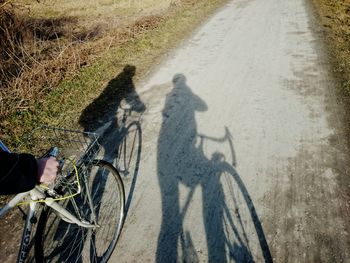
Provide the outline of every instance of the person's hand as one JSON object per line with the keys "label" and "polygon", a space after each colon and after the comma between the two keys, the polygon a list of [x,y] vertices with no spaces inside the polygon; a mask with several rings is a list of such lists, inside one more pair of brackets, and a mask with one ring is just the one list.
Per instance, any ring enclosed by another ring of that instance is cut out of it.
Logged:
{"label": "person's hand", "polygon": [[38,166],[38,173],[37,178],[39,182],[44,183],[51,183],[55,180],[58,169],[59,164],[55,157],[50,157],[48,158],[39,159],[37,160]]}

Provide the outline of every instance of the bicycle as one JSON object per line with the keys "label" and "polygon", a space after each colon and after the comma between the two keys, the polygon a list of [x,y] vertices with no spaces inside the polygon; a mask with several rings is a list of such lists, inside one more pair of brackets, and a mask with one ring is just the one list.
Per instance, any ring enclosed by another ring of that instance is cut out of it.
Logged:
{"label": "bicycle", "polygon": [[[113,165],[106,161],[98,159],[100,148],[97,135],[93,133],[83,132],[45,126],[37,129],[31,134],[24,150],[29,150],[39,156],[55,156],[60,162],[60,168],[55,183],[49,186],[37,185],[31,191],[18,194],[0,210],[0,217],[4,216],[9,210],[17,206],[24,212],[19,206],[30,205],[26,218],[17,262],[25,262],[28,255],[31,239],[34,244],[34,256],[37,262],[63,261],[68,262],[76,261],[87,262],[106,262],[110,257],[115,247],[121,232],[125,215],[125,193],[123,183],[118,171]],[[32,238],[33,225],[37,223],[34,237]],[[0,144],[2,150],[8,151],[5,145]],[[49,152],[42,151],[54,145]],[[43,206],[39,214],[38,204]]]}

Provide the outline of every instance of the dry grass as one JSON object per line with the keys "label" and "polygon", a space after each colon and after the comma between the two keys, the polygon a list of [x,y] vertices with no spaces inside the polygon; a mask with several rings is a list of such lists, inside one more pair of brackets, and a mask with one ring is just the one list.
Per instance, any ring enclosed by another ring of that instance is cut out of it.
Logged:
{"label": "dry grass", "polygon": [[96,18],[103,18],[104,16],[111,17],[124,18],[142,12],[147,12],[147,14],[154,11],[157,12],[161,9],[166,9],[173,3],[179,2],[181,1],[167,0],[96,0],[73,1],[61,0],[52,1],[42,0],[37,2],[30,0],[20,0],[21,3],[29,6],[33,15],[41,17],[48,17],[55,18],[64,16],[68,13],[72,16],[83,18],[85,17]]}
{"label": "dry grass", "polygon": [[[1,55],[0,60],[0,129],[5,132],[10,125],[16,131],[15,124],[12,119],[24,114],[33,114],[36,110],[34,101],[44,101],[46,97],[62,80],[73,77],[83,68],[91,64],[110,49],[155,28],[162,21],[166,11],[165,6],[169,8],[171,4],[168,0],[160,1],[151,0],[132,5],[127,3],[135,1],[88,1],[84,3],[64,0],[57,1],[52,4],[47,1],[42,2],[24,1],[10,3],[0,0],[0,4],[6,3],[0,10],[1,27],[0,32]],[[108,8],[112,6],[126,14],[113,15],[114,9]],[[153,13],[148,13],[144,10],[151,10]]]}
{"label": "dry grass", "polygon": [[[337,97],[337,103],[341,106],[342,112],[339,112],[337,117],[343,121],[338,128],[337,133],[341,134],[341,138],[346,138],[344,144],[350,150],[350,0],[313,0],[314,8],[318,14],[320,22],[325,30],[326,42],[332,62],[337,85],[334,87],[334,91]],[[340,187],[339,194],[345,200],[350,200],[350,184],[347,176],[339,176],[338,178]],[[345,206],[343,209],[345,214],[347,213]],[[344,169],[342,172],[346,171],[348,169]]]}
{"label": "dry grass", "polygon": [[0,113],[1,117],[5,117],[12,113],[14,108],[17,111],[23,111],[32,110],[32,101],[35,99],[42,99],[56,86],[65,78],[74,76],[81,68],[87,66],[92,63],[105,52],[111,48],[121,44],[131,38],[134,38],[146,31],[156,27],[159,22],[163,20],[161,16],[148,16],[139,18],[123,28],[119,28],[107,31],[97,26],[84,31],[80,31],[76,33],[71,32],[66,29],[68,25],[74,24],[75,19],[60,19],[28,21],[25,22],[33,34],[32,45],[25,46],[21,43],[13,46],[19,47],[18,50],[12,50],[9,59],[12,63],[12,68],[15,68],[14,73],[4,69],[3,79],[9,80],[3,82],[8,87],[2,87],[0,92],[2,105],[0,107]]}
{"label": "dry grass", "polygon": [[350,0],[313,0],[314,6],[325,29],[328,37],[328,44],[332,55],[334,60],[336,71],[338,78],[341,78],[342,86],[346,92],[350,93]]}
{"label": "dry grass", "polygon": [[326,41],[334,70],[334,75],[337,81],[338,86],[334,89],[337,95],[337,100],[344,110],[342,118],[343,120],[341,131],[348,139],[347,143],[350,148],[350,0],[313,0],[314,9],[315,9],[319,17],[319,19],[324,29],[326,37]]}
{"label": "dry grass", "polygon": [[7,10],[17,22],[10,35],[20,34],[17,42],[11,40],[14,49],[8,59],[13,70],[2,70],[0,90],[0,138],[7,143],[16,141],[29,130],[39,124],[54,124],[64,126],[71,125],[78,119],[81,112],[99,93],[106,83],[112,78],[128,63],[137,66],[138,77],[147,72],[154,62],[188,34],[201,20],[227,0],[147,0],[143,1],[111,0],[87,0],[83,3],[65,0],[47,1],[17,0],[15,5],[7,5]]}
{"label": "dry grass", "polygon": [[[337,96],[337,103],[342,107],[343,111],[338,113],[338,118],[342,120],[341,126],[337,132],[341,133],[342,137],[347,139],[343,144],[350,150],[350,0],[313,0],[314,7],[319,16],[319,19],[323,26],[327,37],[327,43],[329,52],[333,61],[334,70],[334,75],[338,81],[334,91]],[[350,188],[349,179],[346,168],[338,171],[342,175],[337,177],[340,188],[338,192],[338,197],[350,202]],[[348,207],[342,207],[342,212],[344,215],[349,214]],[[349,231],[350,228],[349,223],[346,226]],[[341,149],[340,144],[337,148]]]}

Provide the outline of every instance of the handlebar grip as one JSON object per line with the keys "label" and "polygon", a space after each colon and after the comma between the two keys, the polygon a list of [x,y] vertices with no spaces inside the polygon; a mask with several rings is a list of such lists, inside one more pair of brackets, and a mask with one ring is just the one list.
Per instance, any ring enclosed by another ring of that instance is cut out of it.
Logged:
{"label": "handlebar grip", "polygon": [[44,155],[43,154],[41,158],[54,157],[56,158],[58,155],[59,150],[58,149],[57,147],[54,147],[50,148]]}
{"label": "handlebar grip", "polygon": [[56,147],[52,147],[49,152],[48,156],[51,157],[55,157],[55,159],[58,155],[58,148]]}

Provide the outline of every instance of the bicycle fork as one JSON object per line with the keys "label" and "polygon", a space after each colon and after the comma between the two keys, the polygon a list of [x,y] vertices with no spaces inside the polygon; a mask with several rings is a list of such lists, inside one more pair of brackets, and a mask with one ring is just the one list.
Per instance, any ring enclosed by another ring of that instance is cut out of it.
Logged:
{"label": "bicycle fork", "polygon": [[17,262],[22,263],[24,263],[28,255],[29,251],[29,247],[31,238],[31,234],[33,225],[36,221],[36,217],[35,216],[37,203],[33,202],[29,204],[29,211],[25,221],[24,231],[23,231],[21,243],[18,257]]}

